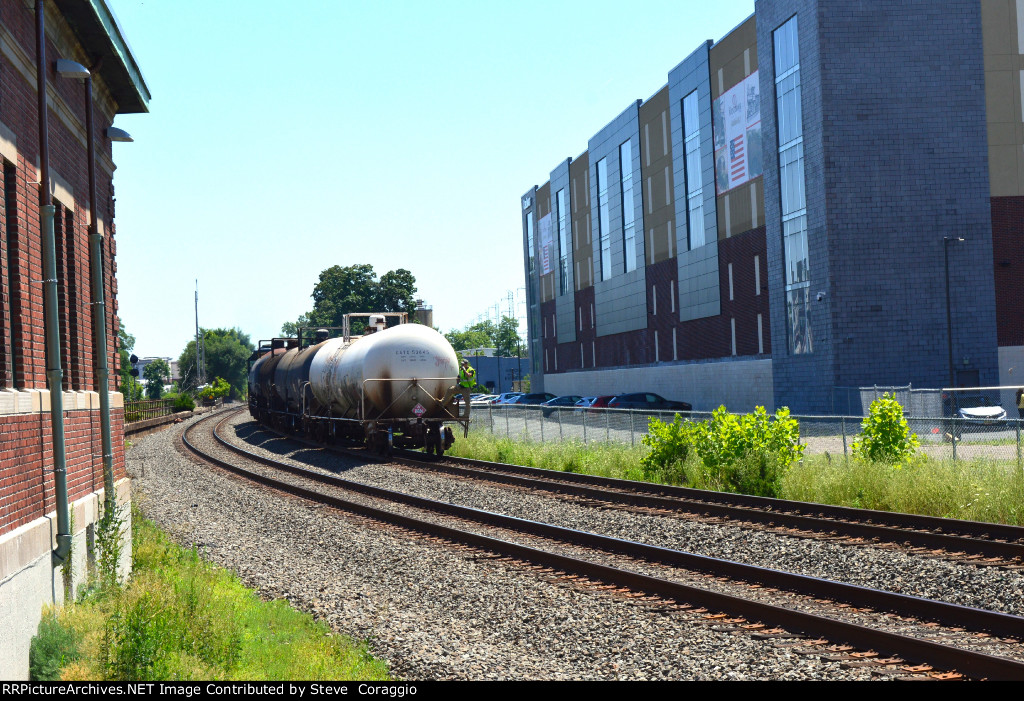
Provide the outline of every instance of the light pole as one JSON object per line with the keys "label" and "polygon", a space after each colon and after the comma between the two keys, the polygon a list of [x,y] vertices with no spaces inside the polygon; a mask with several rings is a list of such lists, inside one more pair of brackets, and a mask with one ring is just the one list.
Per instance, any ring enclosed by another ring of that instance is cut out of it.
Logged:
{"label": "light pole", "polygon": [[951,313],[948,251],[950,242],[964,242],[964,237],[943,236],[944,260],[947,327],[948,362],[949,378],[949,388],[953,388],[955,384],[953,356],[952,326]]}

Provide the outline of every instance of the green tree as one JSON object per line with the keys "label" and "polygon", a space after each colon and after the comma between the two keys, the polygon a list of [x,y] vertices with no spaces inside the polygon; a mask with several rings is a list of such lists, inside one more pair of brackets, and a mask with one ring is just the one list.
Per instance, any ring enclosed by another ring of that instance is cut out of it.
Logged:
{"label": "green tree", "polygon": [[414,296],[417,288],[415,279],[410,271],[403,269],[399,269],[383,274],[378,284],[375,299],[375,309],[365,311],[406,312],[411,316],[416,307],[416,302]]}
{"label": "green tree", "polygon": [[470,348],[493,347],[493,339],[486,329],[480,328],[482,324],[477,324],[462,331],[451,330],[445,336],[455,351],[463,351]]}
{"label": "green tree", "polygon": [[518,322],[514,317],[504,316],[497,326],[490,319],[467,326],[463,331],[451,330],[445,336],[456,351],[460,351],[471,348],[485,347],[496,348],[498,355],[508,357],[515,357],[521,345],[518,329]]}
{"label": "green tree", "polygon": [[[254,347],[249,336],[238,329],[221,329],[200,329],[205,349],[205,372],[207,380],[217,377],[223,378],[231,385],[231,397],[244,395],[247,387],[247,361]],[[179,358],[179,369],[182,374],[182,388],[187,391],[194,392],[197,386],[196,345],[194,340],[189,342]]]}
{"label": "green tree", "polygon": [[130,360],[131,353],[134,348],[136,341],[135,337],[127,332],[118,316],[118,352],[120,361],[119,382],[119,388],[123,395],[125,401],[136,401],[142,398],[142,387],[130,373],[132,368]]}
{"label": "green tree", "polygon": [[[411,314],[415,309],[416,280],[412,273],[404,268],[387,272],[378,280],[371,264],[357,264],[344,267],[335,265],[321,272],[312,294],[314,305],[311,311],[302,315],[294,322],[285,322],[282,326],[282,334],[294,335],[300,326],[342,326],[344,315],[354,313],[385,312],[405,312]],[[352,327],[353,333],[361,333],[365,323],[354,319]]]}
{"label": "green tree", "polygon": [[515,317],[503,316],[497,327],[494,340],[495,346],[498,350],[499,355],[507,357],[516,357],[524,345],[519,334],[519,322]]}
{"label": "green tree", "polygon": [[163,386],[170,380],[171,371],[167,362],[159,358],[147,364],[143,372],[143,377],[147,381],[146,388],[146,396],[150,399],[160,399],[163,394]]}
{"label": "green tree", "polygon": [[902,407],[893,395],[886,393],[871,403],[868,416],[862,422],[862,433],[853,441],[852,450],[855,457],[869,461],[890,463],[898,469],[915,455],[920,443],[917,435],[911,432],[904,416]]}
{"label": "green tree", "polygon": [[291,337],[296,336],[300,327],[309,327],[311,324],[307,314],[303,314],[294,322],[283,322],[281,330],[281,334],[286,337]]}

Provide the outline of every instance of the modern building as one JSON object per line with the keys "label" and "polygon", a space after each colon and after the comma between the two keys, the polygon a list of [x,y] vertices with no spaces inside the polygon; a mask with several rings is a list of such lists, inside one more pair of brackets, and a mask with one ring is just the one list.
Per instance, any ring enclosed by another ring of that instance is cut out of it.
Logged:
{"label": "modern building", "polygon": [[1024,373],[1024,299],[1019,291],[1024,269],[1024,0],[920,1],[758,0],[754,13],[723,38],[692,47],[655,95],[629,105],[588,141],[584,153],[556,164],[545,184],[530,188],[521,198],[532,380],[535,391],[588,394],[649,390],[707,409],[789,406],[794,412],[830,413],[840,389],[880,384],[930,387],[1010,385]]}
{"label": "modern building", "polygon": [[529,374],[530,361],[528,357],[517,358],[496,355],[497,349],[493,348],[479,348],[460,351],[461,355],[467,360],[477,373],[477,384],[486,387],[488,392],[498,394],[519,390],[523,377]]}
{"label": "modern building", "polygon": [[[106,497],[104,459],[110,463],[117,506],[127,506],[130,491],[124,463],[123,404],[114,382],[118,375],[116,279],[112,139],[128,135],[110,130],[116,114],[146,112],[150,94],[106,0],[5,0],[0,3],[0,159],[3,197],[0,201],[0,561],[0,679],[27,679],[29,640],[36,632],[44,604],[59,603],[77,591],[95,557],[96,523]],[[48,389],[43,295],[44,281],[42,220],[46,198],[40,184],[49,180],[53,206],[60,363],[63,371],[60,403]],[[104,334],[108,360],[111,452],[104,456],[94,329]],[[62,510],[63,490],[58,489],[51,409],[62,402],[68,511]],[[94,304],[90,284],[90,220],[94,219],[103,274],[104,305]],[[50,555],[70,543],[66,568],[56,564]],[[57,513],[68,513],[70,526],[59,538]],[[125,559],[130,555],[130,534],[125,534]],[[44,86],[44,100],[38,100],[40,83]],[[90,180],[95,184],[95,199],[90,195]],[[90,164],[89,142],[96,152]],[[41,36],[43,51],[36,49]]]}

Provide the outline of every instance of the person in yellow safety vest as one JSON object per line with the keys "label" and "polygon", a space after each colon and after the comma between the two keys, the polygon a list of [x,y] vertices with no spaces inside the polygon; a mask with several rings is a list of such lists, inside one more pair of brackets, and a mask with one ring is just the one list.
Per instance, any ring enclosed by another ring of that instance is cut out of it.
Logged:
{"label": "person in yellow safety vest", "polygon": [[463,359],[461,365],[459,376],[459,383],[460,387],[470,390],[476,386],[476,370],[469,364],[467,360]]}
{"label": "person in yellow safety vest", "polygon": [[461,398],[465,404],[467,412],[471,401],[470,394],[472,390],[476,385],[476,371],[464,358],[461,362],[459,377],[459,386]]}

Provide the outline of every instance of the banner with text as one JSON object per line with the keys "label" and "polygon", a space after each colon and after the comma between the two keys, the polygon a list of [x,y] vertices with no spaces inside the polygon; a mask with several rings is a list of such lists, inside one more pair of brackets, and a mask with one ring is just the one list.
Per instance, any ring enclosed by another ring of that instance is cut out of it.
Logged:
{"label": "banner with text", "polygon": [[716,171],[716,191],[719,195],[739,186],[762,174],[761,127],[759,84],[758,72],[756,71],[721,95],[713,104],[713,124]]}

